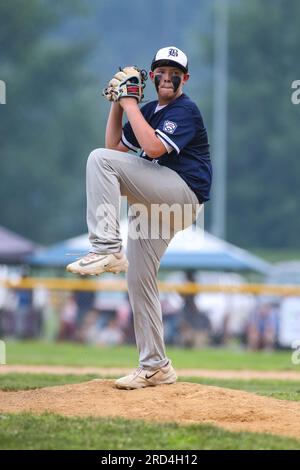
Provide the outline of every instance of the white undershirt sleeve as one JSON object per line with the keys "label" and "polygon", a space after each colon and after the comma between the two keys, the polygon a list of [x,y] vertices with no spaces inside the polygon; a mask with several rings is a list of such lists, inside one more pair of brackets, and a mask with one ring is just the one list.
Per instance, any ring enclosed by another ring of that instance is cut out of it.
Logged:
{"label": "white undershirt sleeve", "polygon": [[170,153],[174,150],[173,147],[170,146],[160,135],[156,134],[160,141],[162,142],[166,149],[168,153]]}

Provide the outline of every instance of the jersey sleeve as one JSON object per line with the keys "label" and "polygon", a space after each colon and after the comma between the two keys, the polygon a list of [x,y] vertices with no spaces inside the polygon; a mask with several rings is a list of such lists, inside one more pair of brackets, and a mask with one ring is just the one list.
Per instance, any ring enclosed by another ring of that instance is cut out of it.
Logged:
{"label": "jersey sleeve", "polygon": [[123,130],[121,140],[124,145],[131,150],[138,152],[140,148],[140,146],[134,134],[131,126],[129,122],[128,122],[123,126]]}
{"label": "jersey sleeve", "polygon": [[169,145],[179,154],[182,149],[192,140],[196,133],[196,128],[192,110],[187,109],[189,108],[176,107],[170,109],[168,113],[166,113],[156,129],[155,133]]}

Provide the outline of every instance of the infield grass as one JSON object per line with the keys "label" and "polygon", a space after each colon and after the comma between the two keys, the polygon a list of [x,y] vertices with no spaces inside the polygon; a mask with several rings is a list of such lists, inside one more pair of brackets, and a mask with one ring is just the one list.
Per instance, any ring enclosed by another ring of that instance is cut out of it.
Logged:
{"label": "infield grass", "polygon": [[99,376],[87,374],[78,376],[79,375],[57,375],[45,374],[13,373],[6,374],[0,374],[0,390],[7,391],[29,390],[46,387],[63,385],[68,384],[72,384],[79,383],[99,378]]}
{"label": "infield grass", "polygon": [[[107,347],[101,347],[68,343],[50,343],[39,341],[7,341],[6,348],[7,364],[46,365],[82,366],[105,367],[136,367],[138,360],[137,352],[135,346]],[[208,349],[182,349],[168,346],[167,351],[168,355],[172,360],[176,368],[199,368],[216,370],[221,369],[243,370],[244,369],[277,371],[284,370],[300,371],[300,366],[293,365],[291,359],[292,351],[258,352],[252,352],[241,349],[214,348]]]}

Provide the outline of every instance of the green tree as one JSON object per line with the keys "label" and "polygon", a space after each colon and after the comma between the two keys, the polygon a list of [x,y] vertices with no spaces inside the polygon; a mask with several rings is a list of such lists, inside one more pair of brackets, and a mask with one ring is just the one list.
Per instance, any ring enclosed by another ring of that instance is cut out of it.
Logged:
{"label": "green tree", "polygon": [[1,174],[0,195],[0,223],[42,243],[52,242],[60,238],[78,234],[85,230],[85,192],[84,177],[86,156],[93,147],[99,146],[101,117],[95,98],[99,92],[96,78],[88,72],[88,60],[93,49],[87,35],[82,39],[76,35],[77,28],[73,28],[73,22],[80,20],[86,13],[80,6],[80,2],[65,0],[58,2],[47,0],[4,0],[0,5],[0,43],[1,51],[0,78],[7,83],[7,105],[0,105],[0,170]]}
{"label": "green tree", "polygon": [[300,3],[296,0],[252,0],[251,2],[241,1],[232,3],[230,20],[229,51],[229,94],[228,107],[229,111],[228,162],[228,238],[232,241],[247,247],[299,248],[300,219],[299,214],[300,186],[300,161],[299,157],[300,141],[299,125],[300,107],[291,103],[291,84],[293,80],[300,79],[300,64],[298,59],[300,47],[299,21],[300,13]]}

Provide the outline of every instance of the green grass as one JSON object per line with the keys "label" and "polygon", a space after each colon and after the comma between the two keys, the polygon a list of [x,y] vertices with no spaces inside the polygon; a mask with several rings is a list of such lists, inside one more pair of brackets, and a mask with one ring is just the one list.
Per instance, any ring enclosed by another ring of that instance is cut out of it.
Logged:
{"label": "green grass", "polygon": [[[35,341],[8,341],[6,354],[7,358],[7,364],[50,365],[83,366],[112,367],[136,367],[138,360],[137,352],[135,346],[109,347],[100,347],[76,344],[62,343],[51,343]],[[283,370],[293,370],[300,371],[300,366],[293,365],[291,361],[291,351],[261,352],[253,352],[221,348],[217,349],[184,349],[169,347],[167,351],[174,364],[178,368],[228,369],[241,370],[245,369],[278,371]]]}
{"label": "green grass", "polygon": [[157,450],[166,449],[259,449],[300,449],[300,441],[265,434],[243,433],[234,433],[225,431],[211,425],[200,425],[182,426],[175,424],[156,424],[138,421],[120,419],[68,418],[51,414],[45,414],[38,416],[27,414],[9,415],[3,413],[0,417],[0,449],[93,449],[97,450],[106,449],[114,450],[149,449]]}
{"label": "green grass", "polygon": [[0,390],[7,391],[28,390],[52,386],[57,386],[61,385],[78,383],[87,381],[92,380],[100,377],[96,375],[60,375],[38,374],[29,374],[10,373],[6,374],[0,374]]}
{"label": "green grass", "polygon": [[[40,416],[24,413],[15,415],[14,414],[0,414],[0,449],[117,449],[121,450],[138,449],[254,449],[300,449],[300,441],[265,434],[243,433],[233,433],[225,431],[213,426],[204,425],[182,426],[173,423],[169,424],[155,424],[121,419],[67,418],[47,413]],[[205,384],[250,391],[259,394],[287,400],[300,400],[300,383],[287,381],[261,380],[231,380],[190,378],[182,380]],[[49,386],[83,382],[98,377],[94,375],[75,376],[71,375],[15,374],[0,374],[0,390],[17,390],[32,389]]]}

